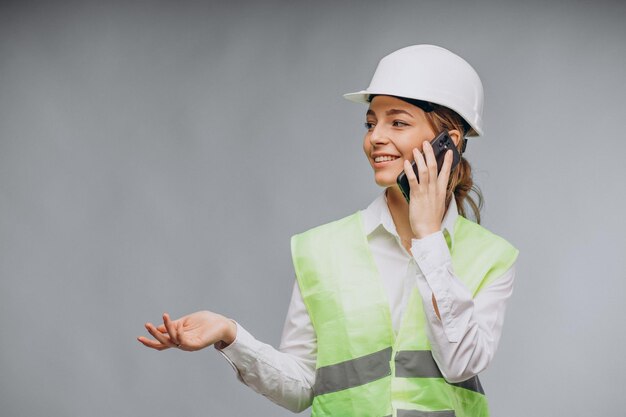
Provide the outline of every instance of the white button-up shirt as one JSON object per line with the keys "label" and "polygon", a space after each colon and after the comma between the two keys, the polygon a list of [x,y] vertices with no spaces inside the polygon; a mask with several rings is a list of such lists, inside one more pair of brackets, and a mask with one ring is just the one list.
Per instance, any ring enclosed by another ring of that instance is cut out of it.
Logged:
{"label": "white button-up shirt", "polygon": [[[456,202],[452,199],[442,222],[441,230],[421,239],[413,239],[410,254],[402,245],[388,207],[384,192],[362,212],[364,227],[372,253],[389,300],[393,327],[396,334],[411,291],[416,285],[422,298],[428,324],[426,329],[433,355],[444,377],[451,382],[460,382],[472,377],[486,368],[493,357],[500,338],[506,303],[512,292],[515,269],[515,263],[498,279],[485,288],[474,298],[465,285],[454,275],[450,253],[443,233],[446,233],[454,245],[454,226],[458,213]],[[296,282],[285,321],[280,345],[278,349],[257,340],[238,323],[236,341],[220,350],[236,371],[239,380],[276,403],[294,412],[299,412],[310,406],[313,398],[312,387],[314,383],[317,346],[316,335]],[[436,315],[432,301],[434,293],[441,319]]]}

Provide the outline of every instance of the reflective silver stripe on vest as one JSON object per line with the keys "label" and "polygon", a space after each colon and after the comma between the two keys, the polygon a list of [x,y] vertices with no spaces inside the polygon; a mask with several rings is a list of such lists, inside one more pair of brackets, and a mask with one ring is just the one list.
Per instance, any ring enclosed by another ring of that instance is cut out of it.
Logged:
{"label": "reflective silver stripe on vest", "polygon": [[366,384],[384,377],[391,375],[390,363],[392,352],[392,346],[383,350],[357,358],[343,362],[319,368],[316,371],[316,379],[313,389],[314,395],[321,395],[346,389]]}
{"label": "reflective silver stripe on vest", "polygon": [[397,377],[403,377],[407,378],[411,377],[434,378],[441,378],[443,377],[432,355],[431,351],[427,350],[422,350],[418,351],[401,351],[397,352],[395,358],[396,370],[395,372]]}
{"label": "reflective silver stripe on vest", "polygon": [[432,411],[410,410],[397,410],[397,417],[455,417],[455,413],[454,410],[444,410]]}
{"label": "reflective silver stripe on vest", "polygon": [[[396,353],[395,360],[396,369],[395,373],[396,377],[413,378],[443,378],[443,377],[432,355],[432,352],[428,350],[421,350],[419,351],[400,351]],[[484,391],[478,377],[475,376],[467,380],[457,383],[449,383],[452,385],[479,393],[484,395]]]}

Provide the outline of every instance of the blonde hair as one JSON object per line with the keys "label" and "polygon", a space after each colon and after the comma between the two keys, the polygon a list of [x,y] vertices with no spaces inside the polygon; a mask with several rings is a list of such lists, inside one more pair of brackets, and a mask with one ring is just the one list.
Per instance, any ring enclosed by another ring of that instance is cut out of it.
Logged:
{"label": "blonde hair", "polygon": [[[464,203],[468,204],[472,212],[477,223],[480,223],[480,210],[482,209],[484,199],[481,191],[478,186],[474,184],[472,177],[472,170],[468,161],[461,155],[461,160],[455,169],[451,172],[447,186],[445,203],[447,208],[451,200],[452,196],[454,196],[459,212],[463,217],[467,217]],[[437,134],[442,130],[457,130],[461,135],[457,148],[461,154],[463,147],[464,139],[466,135],[472,133],[473,129],[454,111],[446,107],[432,103],[433,110],[424,113],[430,125]],[[477,201],[470,195],[470,191],[476,193]]]}

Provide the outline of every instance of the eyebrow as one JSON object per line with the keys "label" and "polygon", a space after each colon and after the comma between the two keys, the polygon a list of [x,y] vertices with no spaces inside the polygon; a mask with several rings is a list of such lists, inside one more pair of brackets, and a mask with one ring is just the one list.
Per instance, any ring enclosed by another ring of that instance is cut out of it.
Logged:
{"label": "eyebrow", "polygon": [[[414,118],[410,113],[404,110],[398,109],[391,109],[385,112],[387,116],[399,114],[405,114],[411,117],[412,118]],[[375,116],[375,113],[370,109],[368,109],[366,113],[366,115],[370,115]]]}

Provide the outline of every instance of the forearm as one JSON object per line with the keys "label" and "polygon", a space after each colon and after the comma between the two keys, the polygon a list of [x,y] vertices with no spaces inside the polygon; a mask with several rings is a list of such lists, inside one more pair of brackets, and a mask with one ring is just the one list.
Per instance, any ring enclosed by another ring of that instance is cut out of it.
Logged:
{"label": "forearm", "polygon": [[506,300],[511,296],[514,273],[514,265],[473,299],[471,293],[454,274],[449,253],[441,234],[428,237],[412,247],[422,274],[418,274],[417,281],[427,319],[427,334],[430,341],[433,355],[444,377],[451,382],[459,382],[468,379],[484,370],[492,360],[500,339],[505,310]]}
{"label": "forearm", "polygon": [[315,377],[315,367],[317,352],[317,343],[315,331],[301,296],[298,285],[294,282],[290,304],[285,320],[279,350],[257,340],[238,324],[236,338],[230,345],[221,351],[235,369],[239,380],[279,405],[295,412],[299,412],[311,406],[313,396],[312,387]]}
{"label": "forearm", "polygon": [[270,345],[257,340],[239,324],[237,324],[237,335],[233,343],[221,349],[216,345],[217,349],[226,357],[236,371],[239,380],[250,387],[255,391],[265,396],[275,403],[294,412],[299,412],[309,407],[312,401],[312,387],[314,375],[303,359],[297,356],[276,349]]}
{"label": "forearm", "polygon": [[[464,381],[485,370],[491,362],[496,352],[501,332],[501,325],[492,327],[486,326],[480,322],[480,318],[475,317],[475,308],[470,307],[456,320],[452,320],[451,324],[457,322],[455,329],[458,334],[453,341],[446,332],[442,321],[436,317],[434,312],[427,314],[427,335],[431,343],[432,354],[446,380],[450,382],[459,382]],[[424,309],[433,309],[431,304]],[[462,323],[466,320],[466,324]]]}

